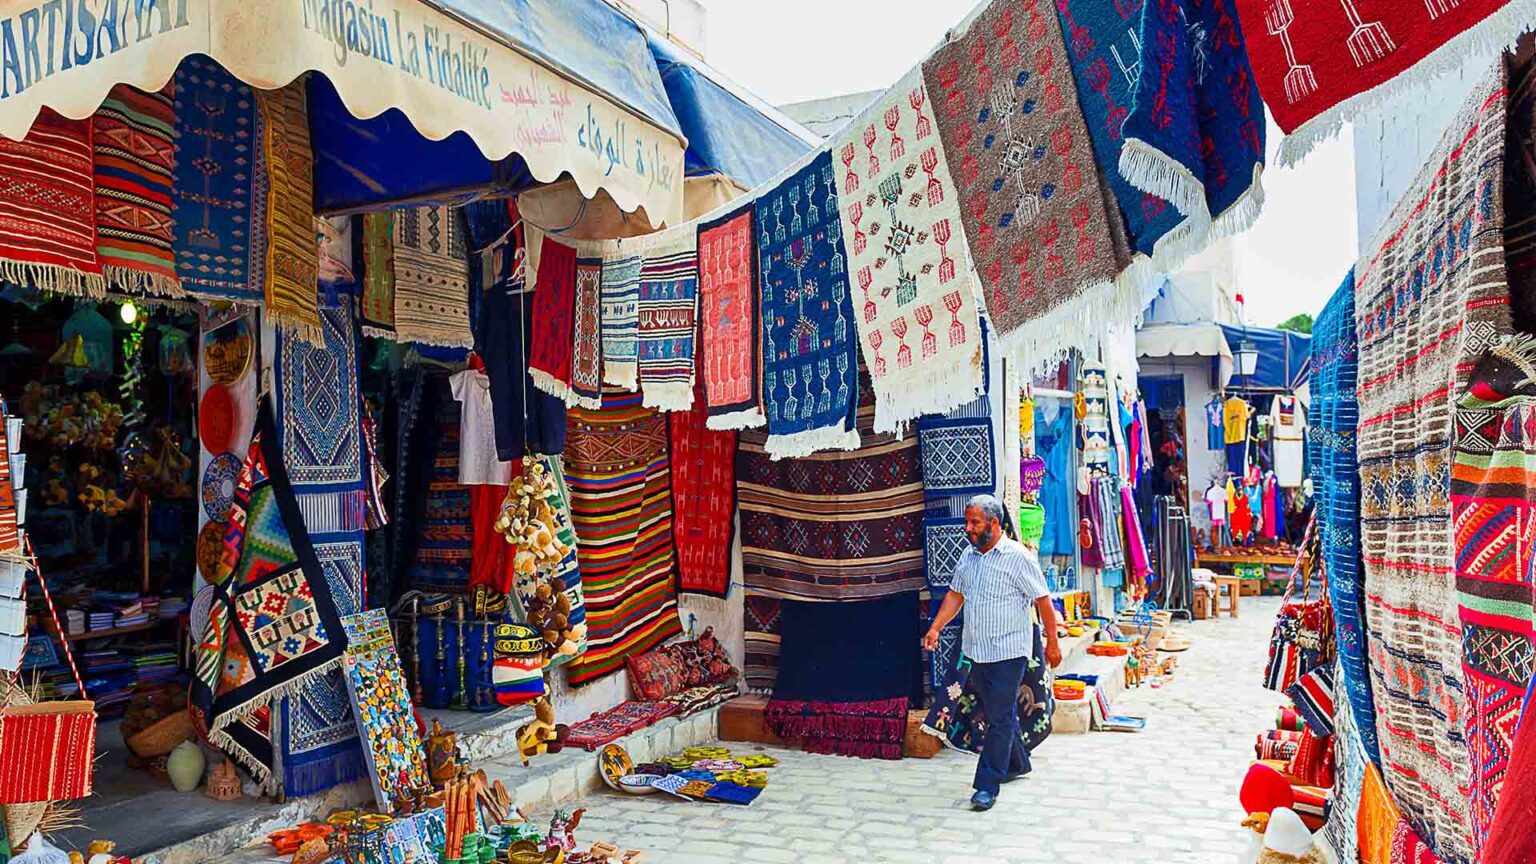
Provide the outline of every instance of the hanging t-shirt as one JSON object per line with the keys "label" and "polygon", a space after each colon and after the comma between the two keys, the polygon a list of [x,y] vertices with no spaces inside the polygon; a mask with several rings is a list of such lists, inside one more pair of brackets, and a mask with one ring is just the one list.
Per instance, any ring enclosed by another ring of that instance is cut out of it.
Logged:
{"label": "hanging t-shirt", "polygon": [[1226,490],[1219,486],[1211,486],[1204,495],[1210,514],[1210,519],[1213,524],[1225,524],[1228,510],[1228,499]]}
{"label": "hanging t-shirt", "polygon": [[486,485],[507,486],[511,478],[511,463],[499,460],[497,453],[494,416],[488,375],[476,369],[466,369],[451,376],[450,381],[453,396],[461,403],[459,481],[463,485]]}
{"label": "hanging t-shirt", "polygon": [[1252,412],[1251,406],[1242,398],[1233,395],[1225,401],[1223,410],[1224,434],[1224,444],[1231,444],[1243,443],[1247,439],[1249,422]]}
{"label": "hanging t-shirt", "polygon": [[1210,402],[1206,404],[1205,409],[1207,420],[1208,442],[1208,449],[1220,451],[1226,443],[1223,421],[1223,404],[1217,397],[1213,396]]}
{"label": "hanging t-shirt", "polygon": [[1270,415],[1271,433],[1275,440],[1303,440],[1305,431],[1305,412],[1298,399],[1293,396],[1278,396],[1273,399]]}

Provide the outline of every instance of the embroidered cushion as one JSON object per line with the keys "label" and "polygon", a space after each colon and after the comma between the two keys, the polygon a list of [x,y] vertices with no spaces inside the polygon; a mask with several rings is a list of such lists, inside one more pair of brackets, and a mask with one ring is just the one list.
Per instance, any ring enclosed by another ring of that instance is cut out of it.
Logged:
{"label": "embroidered cushion", "polygon": [[735,680],[738,674],[724,647],[714,635],[711,628],[707,628],[697,640],[678,642],[663,649],[678,663],[682,670],[684,687],[701,687]]}
{"label": "embroidered cushion", "polygon": [[691,685],[685,683],[685,668],[665,649],[659,649],[629,657],[626,662],[631,684],[637,697],[645,701],[659,701],[678,694]]}

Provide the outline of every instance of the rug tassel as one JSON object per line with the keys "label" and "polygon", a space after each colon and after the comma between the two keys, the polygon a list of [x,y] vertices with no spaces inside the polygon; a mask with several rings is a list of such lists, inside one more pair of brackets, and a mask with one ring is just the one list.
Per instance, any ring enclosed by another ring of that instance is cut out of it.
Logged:
{"label": "rug tassel", "polygon": [[94,274],[69,267],[11,260],[0,261],[0,279],[22,286],[33,285],[43,290],[99,301],[105,299],[107,291],[107,280],[100,274]]}
{"label": "rug tassel", "polygon": [[537,368],[530,367],[528,371],[534,387],[542,392],[571,405],[572,392],[568,384],[556,378],[548,372]]}
{"label": "rug tassel", "polygon": [[1200,217],[1207,212],[1204,184],[1185,167],[1145,141],[1128,137],[1124,143],[1118,167],[1123,178],[1134,187],[1168,201],[1183,215]]}
{"label": "rug tassel", "polygon": [[397,341],[397,335],[395,331],[389,329],[367,325],[363,325],[361,329],[364,336],[374,338],[384,339],[390,341]]}
{"label": "rug tassel", "polygon": [[694,392],[693,381],[687,382],[658,382],[649,384],[641,383],[643,407],[652,408],[662,412],[677,412],[691,410]]}
{"label": "rug tassel", "polygon": [[102,268],[107,290],[118,290],[129,294],[140,293],[173,299],[181,299],[188,296],[178,276],[150,272],[117,265],[107,265]]}
{"label": "rug tassel", "polygon": [[761,427],[767,424],[766,417],[760,408],[754,408],[729,414],[717,415],[712,415],[706,418],[706,429],[718,431],[736,431]]}
{"label": "rug tassel", "polygon": [[842,451],[855,451],[861,446],[861,438],[857,429],[844,429],[839,425],[786,435],[770,435],[763,446],[772,461],[788,458],[802,458],[818,452],[835,450]]}
{"label": "rug tassel", "polygon": [[1233,205],[1214,219],[1210,231],[1209,240],[1216,240],[1240,233],[1251,227],[1260,215],[1265,198],[1262,182],[1263,164],[1255,164],[1251,184]]}
{"label": "rug tassel", "polygon": [[875,433],[901,433],[907,423],[927,414],[944,414],[974,400],[985,391],[985,383],[982,379],[981,349],[977,348],[969,357],[962,357],[946,364],[929,364],[922,366],[920,374],[898,374],[875,382],[876,410],[873,427]]}

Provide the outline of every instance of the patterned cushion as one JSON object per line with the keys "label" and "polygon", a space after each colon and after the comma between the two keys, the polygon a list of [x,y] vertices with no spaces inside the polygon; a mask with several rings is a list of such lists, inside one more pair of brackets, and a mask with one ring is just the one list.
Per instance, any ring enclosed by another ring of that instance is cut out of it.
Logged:
{"label": "patterned cushion", "polygon": [[630,682],[637,697],[645,701],[659,701],[678,694],[690,685],[685,682],[684,667],[664,648],[629,657],[626,662]]}
{"label": "patterned cushion", "polygon": [[681,668],[685,687],[701,687],[735,680],[738,674],[722,644],[714,636],[711,628],[707,628],[697,640],[679,642],[662,649],[672,657]]}

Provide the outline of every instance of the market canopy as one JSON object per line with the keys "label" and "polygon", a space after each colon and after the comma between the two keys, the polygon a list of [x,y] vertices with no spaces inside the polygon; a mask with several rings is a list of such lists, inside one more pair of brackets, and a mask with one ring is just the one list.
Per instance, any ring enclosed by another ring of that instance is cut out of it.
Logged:
{"label": "market canopy", "polygon": [[650,49],[672,107],[688,140],[684,173],[691,177],[714,173],[725,175],[745,189],[764,184],[821,142],[819,137],[799,124],[732,83],[702,61],[655,32],[647,32]]}
{"label": "market canopy", "polygon": [[462,131],[491,162],[516,153],[534,179],[548,183],[567,173],[587,198],[603,189],[627,212],[643,207],[653,224],[681,219],[685,142],[639,26],[600,0],[569,0],[556,4],[525,0],[296,0],[263,3],[250,0],[16,0],[0,16],[0,135],[19,140],[44,106],[76,120],[91,115],[116,83],[154,90],[166,84],[183,58],[198,53],[212,57],[243,81],[260,88],[280,88],[308,70],[325,74],[349,113],[370,119],[394,107],[427,139],[437,140]]}
{"label": "market canopy", "polygon": [[1309,380],[1311,336],[1285,330],[1256,327],[1237,327],[1219,324],[1234,356],[1244,340],[1252,343],[1258,351],[1258,360],[1254,374],[1247,376],[1239,374],[1233,376],[1234,384],[1244,390],[1295,391]]}

